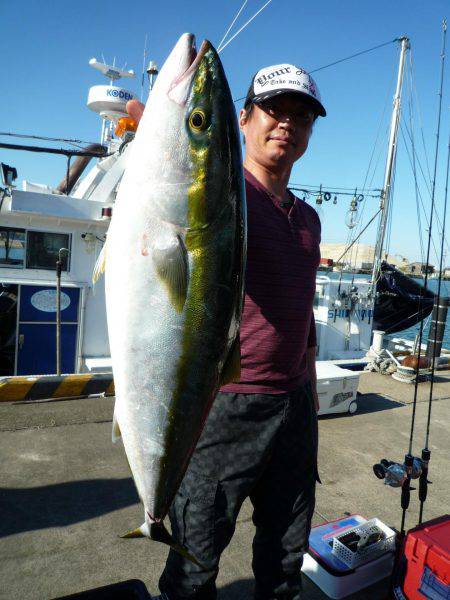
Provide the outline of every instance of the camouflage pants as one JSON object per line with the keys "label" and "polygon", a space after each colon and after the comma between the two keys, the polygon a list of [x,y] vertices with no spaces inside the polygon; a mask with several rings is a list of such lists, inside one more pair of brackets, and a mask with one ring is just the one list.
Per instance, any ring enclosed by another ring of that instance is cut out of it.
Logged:
{"label": "camouflage pants", "polygon": [[205,568],[200,568],[171,550],[159,583],[160,589],[171,599],[216,600],[217,592],[215,583],[221,554],[231,540],[239,511],[244,500],[249,496],[254,507],[253,520],[256,530],[253,542],[253,570],[255,577],[255,600],[298,600],[302,599],[300,570],[303,555],[307,549],[311,522],[315,501],[315,484],[317,476],[317,417],[314,409],[310,384],[308,383],[295,391],[280,395],[219,393],[214,403],[204,429],[170,513],[173,534],[198,560]]}

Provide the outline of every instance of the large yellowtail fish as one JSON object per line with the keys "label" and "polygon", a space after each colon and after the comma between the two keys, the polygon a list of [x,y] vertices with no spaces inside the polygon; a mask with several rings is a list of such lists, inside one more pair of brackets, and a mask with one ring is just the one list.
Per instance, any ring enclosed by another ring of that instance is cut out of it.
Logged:
{"label": "large yellowtail fish", "polygon": [[105,268],[107,317],[116,396],[113,437],[121,433],[127,457],[145,512],[145,523],[128,536],[143,535],[175,545],[162,524],[182,479],[220,384],[238,379],[240,372],[239,324],[242,307],[246,238],[245,197],[241,154],[236,115],[227,81],[218,54],[209,42],[204,41],[197,55],[194,35],[184,33],[164,64],[151,92],[129,154],[127,166],[118,194],[103,256],[99,257],[94,278]]}

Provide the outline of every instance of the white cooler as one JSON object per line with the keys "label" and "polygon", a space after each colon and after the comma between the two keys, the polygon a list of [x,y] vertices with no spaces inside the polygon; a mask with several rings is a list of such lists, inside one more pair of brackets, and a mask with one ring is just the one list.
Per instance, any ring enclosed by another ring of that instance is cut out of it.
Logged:
{"label": "white cooler", "polygon": [[317,388],[320,405],[319,415],[348,412],[352,414],[357,411],[357,405],[356,401],[358,385],[361,372],[343,368],[330,361],[316,361],[317,381]]}
{"label": "white cooler", "polygon": [[[391,576],[394,562],[394,553],[391,548],[395,543],[395,532],[378,521],[389,537],[389,545],[384,547],[382,555],[375,554],[372,560],[370,554],[366,554],[366,562],[354,567],[350,567],[334,554],[334,538],[366,523],[366,519],[360,515],[351,515],[312,527],[309,539],[309,552],[304,555],[302,571],[307,576],[330,598],[338,600],[365,588],[384,578]],[[361,598],[366,597],[362,593]]]}

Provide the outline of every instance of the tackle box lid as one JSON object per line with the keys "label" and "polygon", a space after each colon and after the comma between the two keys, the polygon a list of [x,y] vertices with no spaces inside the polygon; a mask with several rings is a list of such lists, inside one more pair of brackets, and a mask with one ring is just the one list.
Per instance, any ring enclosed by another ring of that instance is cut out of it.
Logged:
{"label": "tackle box lid", "polygon": [[403,576],[403,582],[397,589],[401,589],[404,598],[429,598],[433,600],[444,600],[450,598],[450,515],[444,515],[420,525],[410,530],[406,537],[404,549],[405,566],[406,570]]}
{"label": "tackle box lid", "polygon": [[333,537],[349,529],[367,522],[367,519],[359,515],[351,515],[332,521],[331,521],[312,527],[309,539],[309,552],[319,564],[332,574],[338,576],[342,575],[347,575],[355,570],[347,565],[336,557],[332,552],[333,543],[332,542]]}
{"label": "tackle box lid", "polygon": [[426,548],[432,548],[447,556],[450,562],[450,515],[447,514],[422,524],[414,528],[408,532],[407,541],[407,546],[409,546],[408,541],[409,539],[410,544],[415,546],[419,542]]}

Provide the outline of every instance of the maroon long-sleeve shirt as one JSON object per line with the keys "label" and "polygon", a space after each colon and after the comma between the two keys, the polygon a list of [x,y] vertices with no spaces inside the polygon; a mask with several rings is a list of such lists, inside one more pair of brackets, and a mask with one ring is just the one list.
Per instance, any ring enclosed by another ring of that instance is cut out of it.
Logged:
{"label": "maroon long-sleeve shirt", "polygon": [[293,205],[289,207],[280,207],[278,200],[249,172],[245,170],[248,223],[248,242],[244,308],[240,332],[241,354],[241,381],[223,386],[220,391],[239,393],[282,393],[291,391],[303,383],[308,377],[306,361],[306,349],[317,344],[313,308],[316,272],[320,261],[320,222],[315,210],[304,202],[292,195]]}

